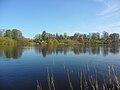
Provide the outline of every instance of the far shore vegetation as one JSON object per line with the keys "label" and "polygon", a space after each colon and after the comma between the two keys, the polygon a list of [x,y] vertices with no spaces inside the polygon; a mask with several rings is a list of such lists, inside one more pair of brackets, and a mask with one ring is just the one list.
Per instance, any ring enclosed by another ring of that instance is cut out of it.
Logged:
{"label": "far shore vegetation", "polygon": [[40,45],[44,46],[49,45],[57,45],[61,44],[66,45],[73,45],[80,44],[84,45],[89,44],[93,45],[96,44],[112,44],[116,43],[119,44],[120,42],[119,33],[111,33],[104,31],[100,36],[100,33],[98,32],[91,33],[87,34],[83,34],[78,32],[79,33],[75,33],[71,36],[67,35],[67,33],[61,34],[55,33],[57,34],[52,34],[45,31],[42,32],[42,34],[39,34],[35,35],[34,39],[26,38],[23,36],[21,31],[16,29],[11,29],[13,30],[0,30],[0,45]]}

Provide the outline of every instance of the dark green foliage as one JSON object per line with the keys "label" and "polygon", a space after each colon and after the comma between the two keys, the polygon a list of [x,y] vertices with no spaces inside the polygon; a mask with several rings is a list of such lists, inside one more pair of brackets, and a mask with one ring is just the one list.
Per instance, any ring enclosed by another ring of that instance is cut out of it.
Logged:
{"label": "dark green foliage", "polygon": [[11,30],[7,30],[5,31],[5,35],[3,36],[11,38],[12,39],[22,38],[23,36],[22,37],[22,32],[20,30],[15,29]]}
{"label": "dark green foliage", "polygon": [[47,37],[46,35],[47,35],[45,30],[44,32],[43,30],[42,34],[42,38],[44,41],[48,38]]}
{"label": "dark green foliage", "polygon": [[24,36],[22,36],[22,32],[20,30],[14,29],[12,31],[12,36],[13,34],[12,38],[14,39],[21,38]]}
{"label": "dark green foliage", "polygon": [[13,34],[11,30],[6,30],[5,35],[5,37],[8,37],[12,39],[13,38]]}
{"label": "dark green foliage", "polygon": [[112,33],[114,34],[110,34],[110,39],[114,41],[118,41],[119,39],[119,34],[117,33]]}

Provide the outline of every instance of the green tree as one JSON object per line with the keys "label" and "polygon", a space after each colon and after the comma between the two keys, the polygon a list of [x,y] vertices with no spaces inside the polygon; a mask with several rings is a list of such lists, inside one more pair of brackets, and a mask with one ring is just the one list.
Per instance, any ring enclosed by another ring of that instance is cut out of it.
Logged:
{"label": "green tree", "polygon": [[119,39],[119,34],[117,33],[112,33],[114,34],[110,34],[110,39],[114,41],[118,41]]}
{"label": "green tree", "polygon": [[15,39],[19,38],[23,38],[22,33],[20,30],[14,29],[12,31],[12,38]]}
{"label": "green tree", "polygon": [[73,37],[74,37],[75,40],[78,40],[80,36],[80,33],[75,33]]}
{"label": "green tree", "polygon": [[5,37],[13,38],[13,34],[11,30],[6,30],[5,35]]}
{"label": "green tree", "polygon": [[47,39],[47,35],[46,31],[43,31],[42,34],[42,39],[45,41]]}
{"label": "green tree", "polygon": [[109,33],[105,31],[103,33],[103,38],[104,40],[108,40],[109,38]]}
{"label": "green tree", "polygon": [[67,33],[64,33],[64,39],[67,39]]}
{"label": "green tree", "polygon": [[92,34],[91,38],[95,40],[97,40],[101,37],[100,36],[98,32],[96,33],[92,33]]}

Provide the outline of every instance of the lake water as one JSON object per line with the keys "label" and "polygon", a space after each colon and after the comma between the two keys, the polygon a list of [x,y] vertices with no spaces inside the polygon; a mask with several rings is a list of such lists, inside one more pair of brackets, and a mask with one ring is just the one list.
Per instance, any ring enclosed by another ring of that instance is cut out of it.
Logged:
{"label": "lake water", "polygon": [[[42,87],[42,90],[50,90],[49,87],[48,82],[49,77],[52,81],[53,79],[54,84],[51,84],[52,90],[54,90],[54,86],[56,90],[72,90],[70,87],[70,83],[71,81],[73,90],[80,90],[80,81],[81,77],[84,83],[85,81],[85,76],[87,81],[90,78],[86,78],[90,75],[93,75],[93,78],[96,77],[98,81],[98,85],[101,87],[103,81],[103,77],[105,74],[105,78],[106,78],[109,72],[109,66],[110,68],[110,72],[112,77],[112,66],[114,65],[115,72],[118,78],[120,79],[120,48],[118,45],[114,45],[108,46],[109,45],[95,46],[77,46],[77,45],[72,47],[68,46],[52,46],[48,47],[32,46],[33,47],[25,46],[19,46],[15,47],[5,46],[0,46],[0,90],[38,90],[36,89],[37,83],[37,79]],[[82,84],[82,87],[84,87],[84,84]],[[96,74],[97,72],[97,78],[96,76],[95,72]],[[89,85],[91,83],[88,83],[88,87]],[[107,83],[107,79],[106,79],[106,83]],[[87,89],[90,90],[90,89],[91,88]]]}

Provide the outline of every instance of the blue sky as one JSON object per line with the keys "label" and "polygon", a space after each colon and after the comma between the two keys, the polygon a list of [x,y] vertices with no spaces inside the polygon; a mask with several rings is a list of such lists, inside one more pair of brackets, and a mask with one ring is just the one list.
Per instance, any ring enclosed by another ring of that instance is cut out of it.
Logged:
{"label": "blue sky", "polygon": [[120,0],[0,0],[0,29],[11,29],[15,28],[21,30],[24,36],[26,37],[33,38],[36,34],[41,33],[42,33],[43,30],[47,31],[47,32],[55,34],[56,33],[63,34],[65,31],[68,35],[72,35],[76,32],[84,33],[88,34],[90,32],[98,32],[102,33],[103,31],[107,31],[111,33],[116,32],[120,33]]}

